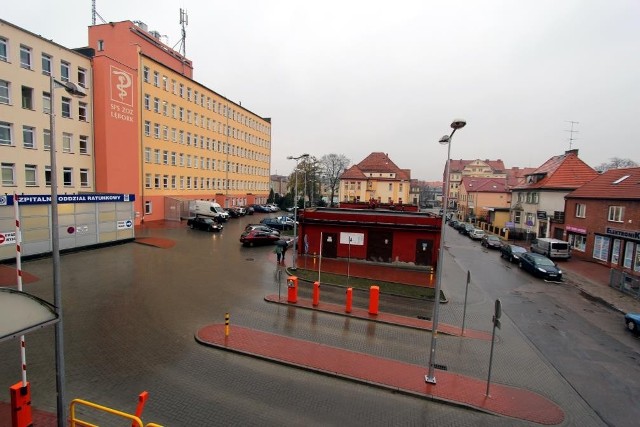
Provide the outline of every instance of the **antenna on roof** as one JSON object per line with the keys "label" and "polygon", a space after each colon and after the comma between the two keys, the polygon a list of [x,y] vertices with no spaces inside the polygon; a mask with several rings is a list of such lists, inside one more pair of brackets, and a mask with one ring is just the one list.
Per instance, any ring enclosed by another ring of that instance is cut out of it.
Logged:
{"label": "antenna on roof", "polygon": [[188,24],[188,17],[186,9],[180,8],[180,16],[181,34],[181,38],[177,44],[173,48],[175,49],[176,46],[180,45],[179,51],[183,57],[186,57],[186,27]]}
{"label": "antenna on roof", "polygon": [[92,25],[96,25],[96,17],[97,17],[101,20],[103,24],[107,22],[99,15],[99,14],[96,9],[96,0],[92,0]]}
{"label": "antenna on roof", "polygon": [[569,150],[573,149],[572,148],[572,144],[575,139],[577,139],[573,137],[574,132],[575,133],[579,133],[579,131],[575,130],[574,129],[574,125],[576,125],[580,123],[576,121],[564,121],[571,124],[571,129],[569,130],[565,130],[566,132],[570,132],[569,145]]}

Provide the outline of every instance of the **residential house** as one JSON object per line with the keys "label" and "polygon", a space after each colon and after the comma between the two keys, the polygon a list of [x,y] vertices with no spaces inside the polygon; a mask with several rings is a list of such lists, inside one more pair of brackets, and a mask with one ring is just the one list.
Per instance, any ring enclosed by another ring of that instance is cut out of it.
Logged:
{"label": "residential house", "polygon": [[564,238],[564,232],[563,226],[565,209],[565,196],[595,178],[599,174],[579,158],[577,149],[566,151],[564,154],[552,157],[539,167],[525,176],[525,183],[512,189],[511,206],[511,221],[516,229],[523,229],[540,237],[549,237]]}
{"label": "residential house", "polygon": [[[506,174],[504,164],[502,160],[482,160],[478,159],[474,160],[461,160],[450,160],[448,202],[451,209],[456,209],[458,205],[459,193],[459,189],[461,185],[463,177],[500,178],[506,178]],[[446,164],[443,174],[443,191],[446,184]]]}
{"label": "residential house", "polygon": [[339,201],[354,203],[362,202],[367,203],[373,201],[384,204],[399,205],[411,203],[410,195],[410,170],[400,168],[389,158],[388,154],[380,152],[373,152],[358,164],[352,166],[340,175]]}
{"label": "residential house", "polygon": [[563,230],[563,237],[571,243],[573,257],[592,260],[640,277],[640,168],[636,168],[614,169],[607,171],[565,196],[565,223],[556,227]]}
{"label": "residential house", "polygon": [[[472,221],[479,220],[490,222],[489,213],[498,210],[508,211],[510,204],[510,193],[507,184],[507,178],[492,178],[464,177],[459,188],[458,217],[463,219]],[[504,224],[499,224],[499,226],[504,226]]]}

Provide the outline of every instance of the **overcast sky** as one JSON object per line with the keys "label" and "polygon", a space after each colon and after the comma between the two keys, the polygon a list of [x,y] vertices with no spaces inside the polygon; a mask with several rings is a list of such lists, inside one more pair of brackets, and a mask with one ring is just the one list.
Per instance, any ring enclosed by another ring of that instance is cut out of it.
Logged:
{"label": "overcast sky", "polygon": [[[306,152],[318,157],[330,153],[343,154],[356,164],[373,151],[385,151],[400,168],[410,169],[412,178],[441,181],[448,151],[437,143],[441,136],[450,132],[451,119],[462,118],[469,124],[455,134],[451,150],[452,159],[502,159],[507,167],[535,167],[570,148],[570,121],[575,121],[572,147],[588,165],[595,166],[615,156],[640,161],[640,0],[468,0],[464,1],[294,0],[215,1],[211,0],[96,0],[98,14],[106,21],[139,20],[168,38],[168,46],[175,47],[180,37],[179,8],[186,8],[189,18],[186,41],[186,56],[194,62],[194,79],[262,117],[272,117],[272,173],[289,174],[295,165],[285,157]],[[69,48],[87,46],[87,28],[91,23],[91,0],[27,0],[3,2],[1,18]]]}

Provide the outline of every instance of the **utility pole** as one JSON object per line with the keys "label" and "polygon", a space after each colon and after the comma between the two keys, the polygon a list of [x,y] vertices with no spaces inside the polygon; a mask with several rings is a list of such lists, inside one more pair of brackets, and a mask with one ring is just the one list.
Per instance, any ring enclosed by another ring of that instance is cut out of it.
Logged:
{"label": "utility pole", "polygon": [[576,121],[564,121],[571,124],[571,129],[569,130],[565,130],[566,132],[570,132],[569,145],[569,151],[570,149],[571,151],[573,142],[576,138],[573,137],[574,132],[575,133],[579,133],[579,131],[575,130],[574,129],[574,125],[576,125],[580,123]]}

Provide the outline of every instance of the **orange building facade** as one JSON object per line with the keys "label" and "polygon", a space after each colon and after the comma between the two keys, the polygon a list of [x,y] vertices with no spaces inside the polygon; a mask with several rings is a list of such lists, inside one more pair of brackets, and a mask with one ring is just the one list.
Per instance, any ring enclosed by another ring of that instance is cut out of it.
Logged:
{"label": "orange building facade", "polygon": [[165,45],[150,33],[129,21],[89,27],[89,44],[96,51],[93,60],[94,90],[95,188],[100,192],[136,194],[136,222],[167,219],[169,209],[167,200],[215,200],[224,207],[266,202],[269,192],[271,145],[271,120],[255,114],[193,80],[193,65],[189,60]]}

